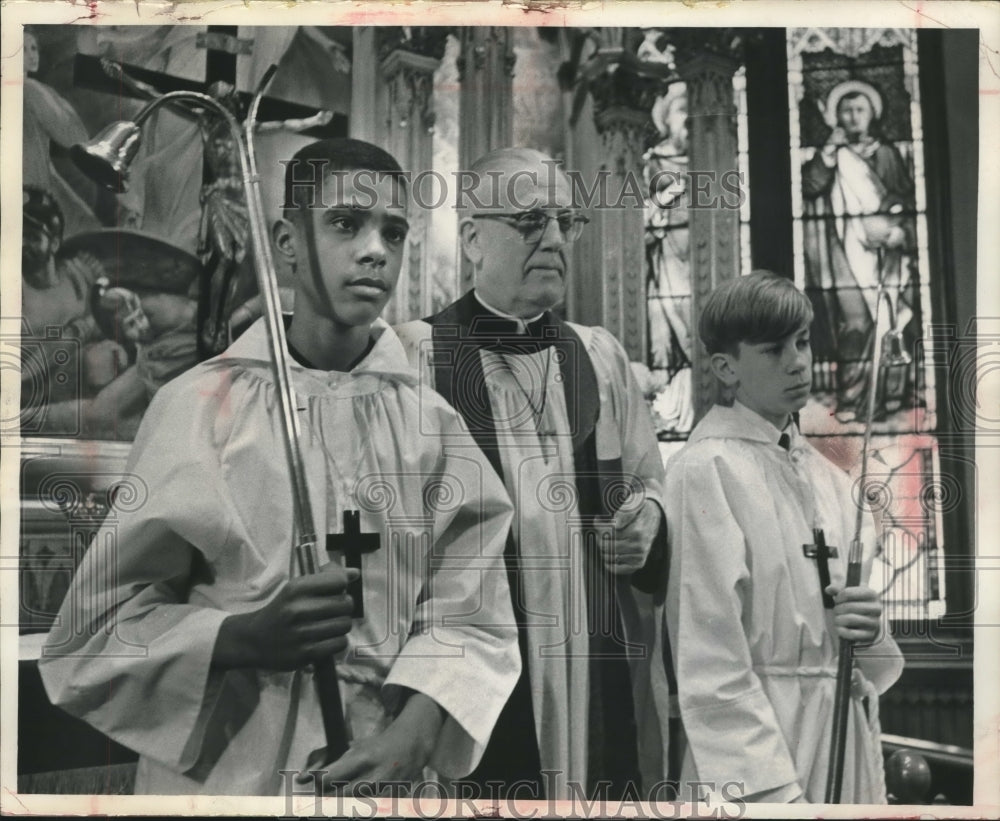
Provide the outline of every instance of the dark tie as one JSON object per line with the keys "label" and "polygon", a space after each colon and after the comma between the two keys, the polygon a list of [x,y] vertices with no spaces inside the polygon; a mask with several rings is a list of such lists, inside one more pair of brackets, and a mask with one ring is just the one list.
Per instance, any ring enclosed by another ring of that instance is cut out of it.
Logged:
{"label": "dark tie", "polygon": [[790,437],[788,433],[782,433],[779,439],[778,443],[784,450],[788,451],[790,448]]}

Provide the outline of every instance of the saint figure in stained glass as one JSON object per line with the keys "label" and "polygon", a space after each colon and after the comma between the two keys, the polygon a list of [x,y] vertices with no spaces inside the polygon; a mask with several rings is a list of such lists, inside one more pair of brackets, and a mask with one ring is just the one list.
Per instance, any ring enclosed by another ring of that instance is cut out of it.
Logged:
{"label": "saint figure in stained glass", "polygon": [[[882,95],[869,83],[851,79],[834,86],[821,109],[830,131],[825,143],[801,168],[805,211],[807,217],[805,241],[807,282],[817,313],[817,346],[837,363],[837,412],[857,412],[864,404],[873,339],[877,285],[885,281],[897,328],[905,327],[913,316],[910,263],[915,246],[913,176],[897,148],[883,138],[879,126],[883,108]],[[898,404],[900,397],[883,396],[879,404],[883,413],[887,402]]]}

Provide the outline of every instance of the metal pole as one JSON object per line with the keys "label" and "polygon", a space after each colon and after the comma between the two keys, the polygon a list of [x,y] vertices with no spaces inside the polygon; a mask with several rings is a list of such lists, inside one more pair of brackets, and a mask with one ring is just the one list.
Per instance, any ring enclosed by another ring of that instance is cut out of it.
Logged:
{"label": "metal pole", "polygon": [[[211,96],[200,92],[188,91],[169,92],[148,103],[139,113],[131,126],[116,137],[128,134],[128,150],[124,152],[126,162],[134,155],[140,126],[157,107],[171,103],[196,104],[217,114],[225,120],[236,143],[246,198],[255,270],[264,305],[263,314],[267,330],[272,368],[278,394],[286,456],[291,483],[294,529],[293,551],[298,570],[303,575],[317,572],[319,568],[317,540],[300,444],[300,429],[288,365],[287,348],[275,267],[268,238],[253,147],[253,133],[260,100],[277,67],[271,66],[265,73],[253,98],[245,126],[245,139],[235,116]],[[348,749],[348,740],[334,658],[312,664],[327,740],[326,763],[336,760]],[[109,162],[106,168],[114,174],[116,167]],[[119,176],[117,183],[121,191],[123,179]],[[109,176],[105,175],[105,183],[111,185]],[[93,172],[95,165],[91,163],[87,165]]]}
{"label": "metal pole", "polygon": [[[873,347],[862,452],[861,469],[861,498],[857,501],[854,536],[849,551],[845,587],[858,586],[860,582],[863,551],[861,536],[864,516],[865,486],[872,433],[872,425],[877,397],[878,378],[881,362],[882,337],[880,333],[879,313],[885,293],[884,286],[884,272],[880,271],[879,283],[876,293],[873,335]],[[853,672],[853,641],[840,639],[839,644],[837,675],[835,693],[828,776],[825,795],[825,803],[832,804],[840,803],[842,787],[850,706],[850,695]]]}

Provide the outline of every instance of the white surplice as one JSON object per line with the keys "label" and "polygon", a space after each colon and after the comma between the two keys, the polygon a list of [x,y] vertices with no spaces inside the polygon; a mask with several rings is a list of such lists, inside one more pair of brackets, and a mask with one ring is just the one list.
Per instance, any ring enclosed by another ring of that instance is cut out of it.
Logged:
{"label": "white surplice", "polygon": [[[838,548],[838,557],[829,561],[831,580],[842,588],[855,521],[851,479],[812,447],[792,424],[790,451],[779,446],[780,430],[737,402],[731,407],[714,406],[694,430],[687,445],[667,463],[666,501],[671,562],[667,599],[667,620],[677,679],[680,711],[687,741],[681,781],[742,782],[744,796],[774,789],[773,800],[792,800],[800,791],[810,803],[824,801],[838,651],[830,612],[823,608],[816,559],[804,556],[803,546],[813,542],[813,527],[823,527],[827,544]],[[894,683],[902,670],[902,655],[885,630],[876,644],[856,649],[842,797],[843,803],[885,803],[878,721],[878,696]],[[867,513],[862,537],[865,548],[862,582],[870,578],[874,556],[874,527]]]}
{"label": "white surplice", "polygon": [[[109,518],[84,560],[48,641],[40,669],[51,700],[140,754],[137,793],[277,794],[283,787],[279,769],[305,769],[309,755],[325,743],[311,672],[213,671],[210,662],[219,626],[228,614],[259,610],[293,574],[291,496],[278,401],[271,374],[265,328],[259,321],[221,356],[195,367],[159,390],[144,418],[126,469],[138,495]],[[520,659],[502,554],[511,516],[510,502],[497,476],[461,427],[456,413],[435,393],[420,389],[395,333],[379,320],[373,350],[349,373],[316,371],[291,364],[316,533],[341,532],[344,509],[360,510],[361,531],[381,534],[381,550],[362,556],[365,617],[355,622],[338,666],[348,726],[355,739],[387,727],[403,687],[427,694],[447,712],[429,767],[455,778],[474,768],[520,671]]]}
{"label": "white surplice", "polygon": [[[587,785],[589,677],[589,645],[584,568],[577,517],[572,431],[555,347],[531,353],[503,354],[483,348],[481,355],[505,484],[516,508],[511,530],[518,546],[519,568],[527,620],[528,670],[540,760],[555,798],[569,797],[569,784]],[[637,506],[647,498],[662,508],[663,470],[649,411],[630,369],[628,357],[620,343],[606,329],[569,323],[581,340],[596,372],[600,408],[595,440],[598,460],[620,459],[624,476],[633,481],[641,497],[631,501]],[[666,758],[666,714],[669,697],[662,651],[662,635],[653,616],[653,596],[632,589],[629,596],[620,598],[626,640],[632,643],[633,698],[636,704],[642,776],[651,783],[660,779]],[[399,332],[413,363],[422,366],[426,385],[434,385],[429,363],[430,325],[419,321],[400,326]]]}

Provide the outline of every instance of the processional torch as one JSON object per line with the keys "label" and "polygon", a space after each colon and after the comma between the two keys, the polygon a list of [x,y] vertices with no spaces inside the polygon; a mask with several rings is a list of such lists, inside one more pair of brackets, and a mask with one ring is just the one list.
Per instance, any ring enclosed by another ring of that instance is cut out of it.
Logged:
{"label": "processional torch", "polygon": [[[273,64],[265,73],[254,95],[243,128],[232,113],[207,94],[190,91],[168,92],[146,104],[134,120],[113,123],[88,143],[72,146],[70,153],[77,166],[93,180],[107,189],[119,193],[127,192],[129,167],[141,144],[141,126],[158,107],[168,104],[206,110],[222,118],[229,127],[239,159],[246,199],[255,269],[263,302],[273,373],[279,396],[286,453],[291,481],[295,535],[294,554],[300,574],[316,573],[319,567],[317,540],[300,445],[300,429],[288,366],[285,334],[274,262],[269,244],[254,150],[254,133],[258,108],[265,89],[277,70]],[[349,747],[334,658],[312,664],[327,743],[326,761],[331,762],[339,758]]]}
{"label": "processional torch", "polygon": [[[861,535],[867,494],[866,481],[874,415],[878,392],[878,377],[883,364],[888,368],[907,366],[912,360],[904,348],[901,329],[896,328],[896,314],[891,299],[886,291],[884,267],[880,266],[880,275],[876,293],[871,364],[861,462],[861,498],[857,499],[854,534],[849,551],[845,587],[860,585],[863,554]],[[853,667],[853,641],[840,638],[828,775],[824,803],[835,804],[840,802],[843,779]],[[881,306],[884,299],[890,327],[883,337],[880,333]]]}

